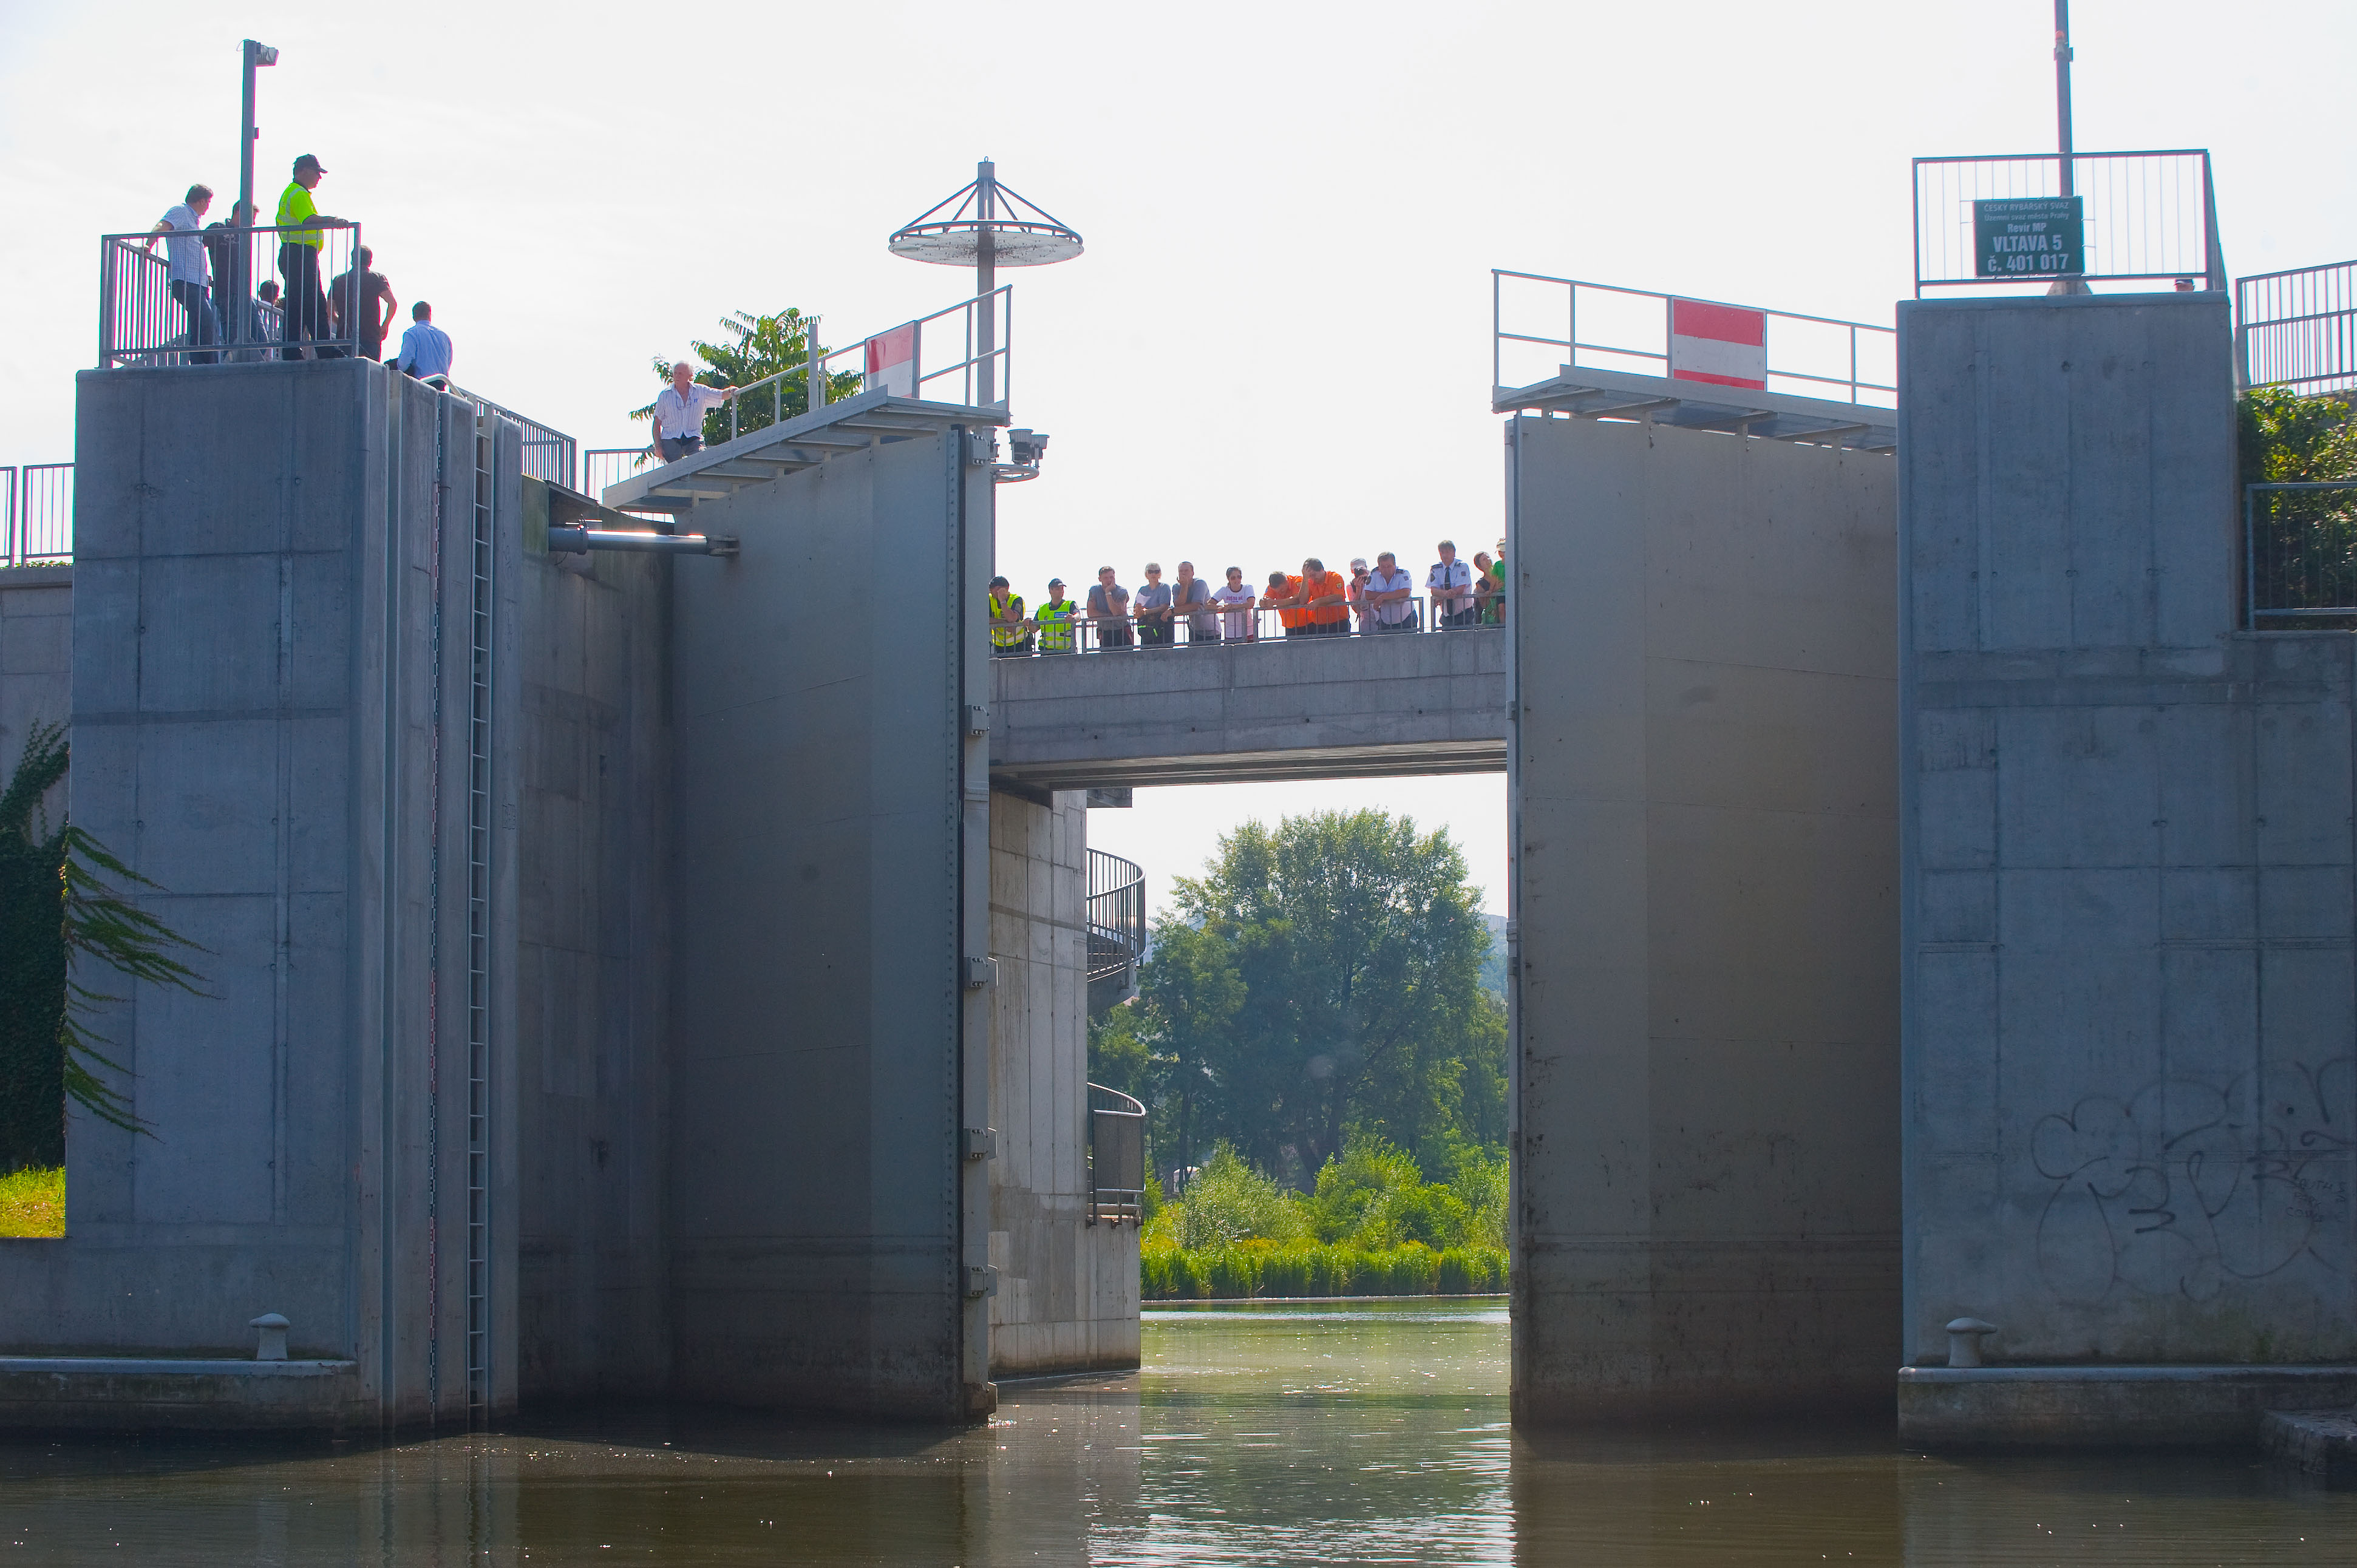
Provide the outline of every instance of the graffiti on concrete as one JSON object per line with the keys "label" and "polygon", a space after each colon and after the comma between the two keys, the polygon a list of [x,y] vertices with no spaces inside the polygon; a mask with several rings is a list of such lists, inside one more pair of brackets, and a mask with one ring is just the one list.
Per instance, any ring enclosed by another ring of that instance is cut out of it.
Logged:
{"label": "graffiti on concrete", "polygon": [[2095,1303],[2115,1290],[2208,1301],[2234,1281],[2262,1279],[2310,1258],[2345,1278],[2352,1244],[2352,1108],[2357,1098],[2357,1058],[2339,1058],[2313,1069],[2294,1062],[2247,1072],[2224,1090],[2179,1078],[2157,1080],[2126,1101],[2105,1097],[2083,1099],[2066,1114],[2048,1114],[2033,1129],[2030,1152],[2039,1174],[2055,1184],[2039,1222],[2037,1260],[2046,1283],[2066,1300]]}

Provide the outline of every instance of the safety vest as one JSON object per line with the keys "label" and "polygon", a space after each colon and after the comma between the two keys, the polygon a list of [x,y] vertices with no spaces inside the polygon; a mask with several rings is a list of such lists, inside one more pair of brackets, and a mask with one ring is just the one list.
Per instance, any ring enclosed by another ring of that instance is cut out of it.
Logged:
{"label": "safety vest", "polygon": [[323,246],[325,236],[320,230],[299,228],[305,221],[318,215],[311,193],[296,182],[290,182],[279,201],[276,217],[277,227],[297,231],[280,235],[281,242],[317,250]]}
{"label": "safety vest", "polygon": [[1071,651],[1074,646],[1072,619],[1077,608],[1075,601],[1045,602],[1032,618],[1038,625],[1040,649],[1043,652]]}
{"label": "safety vest", "polygon": [[[991,620],[990,633],[994,646],[1004,649],[1022,648],[1029,642],[1030,632],[1019,624],[1024,618],[1024,602],[1021,596],[1010,595],[1004,598],[993,594],[989,598]],[[1011,608],[1014,625],[1003,620]]]}

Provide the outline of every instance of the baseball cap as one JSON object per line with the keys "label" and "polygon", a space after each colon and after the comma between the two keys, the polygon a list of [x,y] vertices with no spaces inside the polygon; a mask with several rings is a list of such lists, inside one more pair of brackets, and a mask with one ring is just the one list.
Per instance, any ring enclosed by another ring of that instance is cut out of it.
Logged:
{"label": "baseball cap", "polygon": [[327,171],[315,155],[307,153],[296,157],[294,162],[293,167],[297,171],[307,166],[323,174]]}
{"label": "baseball cap", "polygon": [[1051,577],[1047,585],[1051,587],[1059,587],[1066,585],[1063,580],[1059,577]]}

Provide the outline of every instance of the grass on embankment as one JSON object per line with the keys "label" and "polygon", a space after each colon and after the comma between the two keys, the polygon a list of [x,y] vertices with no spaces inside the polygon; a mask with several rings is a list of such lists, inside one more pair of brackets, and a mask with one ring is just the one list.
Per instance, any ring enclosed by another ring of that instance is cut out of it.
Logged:
{"label": "grass on embankment", "polygon": [[26,1169],[0,1177],[0,1238],[59,1238],[65,1235],[65,1173],[62,1167]]}
{"label": "grass on embankment", "polygon": [[1146,1300],[1182,1300],[1490,1294],[1506,1289],[1507,1254],[1499,1249],[1476,1246],[1434,1250],[1414,1242],[1383,1249],[1362,1249],[1345,1244],[1279,1243],[1254,1239],[1214,1249],[1184,1249],[1149,1240],[1141,1250],[1141,1294]]}

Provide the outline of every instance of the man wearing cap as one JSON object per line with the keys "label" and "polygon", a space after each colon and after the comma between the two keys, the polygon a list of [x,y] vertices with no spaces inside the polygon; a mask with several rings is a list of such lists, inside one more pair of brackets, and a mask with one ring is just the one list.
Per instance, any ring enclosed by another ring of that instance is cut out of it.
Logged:
{"label": "man wearing cap", "polygon": [[1074,620],[1077,606],[1064,597],[1065,585],[1061,578],[1051,578],[1048,585],[1048,599],[1036,611],[1034,618],[1038,630],[1039,652],[1043,655],[1074,653]]}
{"label": "man wearing cap", "polygon": [[[282,231],[278,266],[285,284],[283,305],[285,357],[296,360],[306,357],[298,343],[325,337],[328,324],[328,306],[320,279],[319,262],[327,228],[350,227],[348,220],[318,213],[311,195],[325,172],[315,155],[306,153],[294,161],[291,182],[279,198],[275,225]],[[322,346],[312,351],[320,359],[344,357],[341,349]]]}

